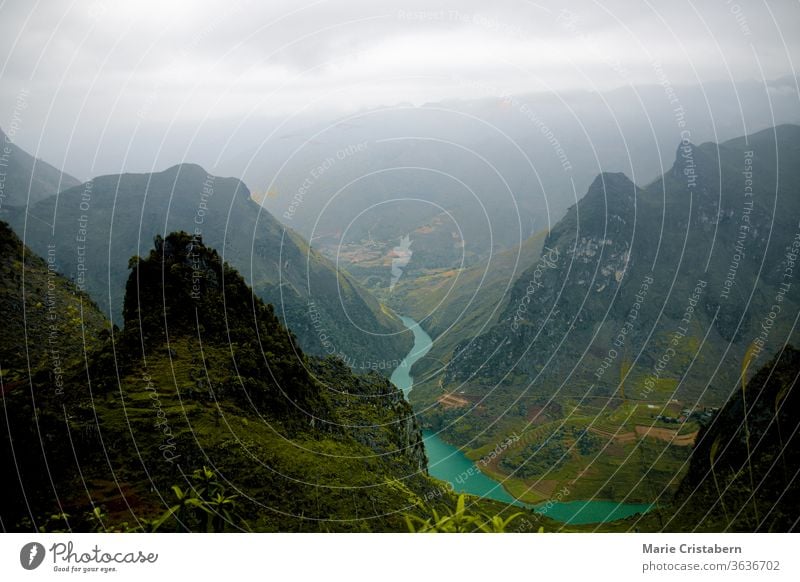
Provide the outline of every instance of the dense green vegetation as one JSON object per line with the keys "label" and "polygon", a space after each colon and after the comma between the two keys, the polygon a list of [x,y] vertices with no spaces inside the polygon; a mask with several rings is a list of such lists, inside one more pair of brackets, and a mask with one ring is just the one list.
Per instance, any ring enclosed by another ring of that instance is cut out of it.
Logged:
{"label": "dense green vegetation", "polygon": [[94,351],[108,334],[107,322],[88,295],[81,292],[57,273],[58,266],[51,254],[44,259],[34,254],[22,244],[6,223],[0,221],[0,310],[3,315],[4,332],[0,337],[0,371],[5,391],[28,385],[29,375],[43,374],[52,390],[63,390],[63,377],[67,370],[83,362],[85,351]]}
{"label": "dense green vegetation", "polygon": [[[406,531],[406,519],[455,506],[455,500],[442,484],[427,476],[424,448],[411,408],[397,389],[379,374],[354,375],[338,358],[317,359],[303,354],[269,305],[256,296],[239,275],[197,237],[178,233],[158,238],[147,257],[131,259],[124,309],[125,327],[86,345],[83,359],[71,358],[64,372],[64,392],[57,394],[51,389],[46,369],[32,371],[24,389],[7,389],[3,399],[1,465],[14,468],[0,506],[4,529],[136,531]],[[2,230],[4,259],[22,255],[22,245],[7,228]],[[470,507],[493,516],[504,512],[502,505],[469,500]],[[46,273],[45,263],[35,258],[26,272],[32,282]],[[94,305],[87,302],[84,318],[104,321]],[[63,336],[61,345],[83,345],[77,333]],[[57,275],[60,287],[75,289]],[[25,337],[7,338],[25,345]],[[24,289],[18,277],[17,294]]]}
{"label": "dense green vegetation", "polygon": [[516,449],[509,454],[504,455],[500,464],[503,469],[521,478],[535,477],[549,472],[558,470],[565,462],[570,453],[568,446],[564,442],[564,430],[560,428],[554,431],[545,438],[543,442],[530,444]]}
{"label": "dense green vegetation", "polygon": [[472,514],[466,511],[465,495],[458,496],[455,509],[452,509],[441,515],[434,509],[431,517],[426,519],[413,515],[407,516],[407,522],[410,533],[505,533],[510,531],[509,525],[525,514],[521,512],[514,513],[507,517],[495,516],[490,516],[483,514]]}

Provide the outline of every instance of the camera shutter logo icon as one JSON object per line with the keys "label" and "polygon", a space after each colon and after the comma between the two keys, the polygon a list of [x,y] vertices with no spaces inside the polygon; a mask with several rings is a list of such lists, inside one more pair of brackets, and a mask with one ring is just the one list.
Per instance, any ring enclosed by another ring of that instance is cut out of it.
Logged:
{"label": "camera shutter logo icon", "polygon": [[45,549],[43,545],[37,542],[30,542],[23,546],[20,552],[20,562],[23,568],[27,570],[33,570],[40,566],[45,557]]}

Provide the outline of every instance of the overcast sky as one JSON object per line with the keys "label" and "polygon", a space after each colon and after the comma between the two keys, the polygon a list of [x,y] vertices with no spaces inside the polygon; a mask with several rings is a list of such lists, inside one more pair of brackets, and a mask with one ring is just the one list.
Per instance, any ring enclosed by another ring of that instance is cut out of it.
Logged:
{"label": "overcast sky", "polygon": [[77,143],[91,136],[116,135],[147,127],[206,123],[316,111],[338,113],[401,102],[422,103],[444,99],[571,89],[606,89],[629,84],[653,84],[666,76],[672,84],[726,80],[769,79],[792,74],[800,40],[800,2],[789,0],[767,2],[699,1],[572,2],[568,12],[561,8],[562,3],[519,0],[402,1],[350,0],[311,1],[185,0],[58,1],[7,0],[0,3],[0,125],[6,129],[16,116],[20,145],[47,152],[47,136],[62,140],[74,134]]}

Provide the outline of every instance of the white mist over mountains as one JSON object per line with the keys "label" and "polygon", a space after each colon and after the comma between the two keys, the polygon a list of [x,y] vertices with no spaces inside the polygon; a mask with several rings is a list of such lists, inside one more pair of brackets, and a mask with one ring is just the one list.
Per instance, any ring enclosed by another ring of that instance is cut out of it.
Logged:
{"label": "white mist over mountains", "polygon": [[[502,98],[508,95],[529,95],[532,108],[548,127],[561,132],[560,142],[592,144],[599,125],[636,142],[640,135],[654,133],[646,119],[660,114],[665,102],[661,86],[688,87],[680,98],[695,120],[697,140],[719,140],[797,118],[797,86],[793,73],[800,35],[796,34],[800,6],[777,1],[756,5],[675,3],[578,2],[565,11],[560,3],[449,1],[368,2],[351,0],[300,2],[120,2],[100,0],[84,4],[5,2],[0,10],[1,65],[0,126],[8,127],[22,94],[25,102],[16,136],[20,146],[84,180],[97,174],[162,169],[180,161],[198,162],[219,174],[241,172],[255,192],[265,188],[263,171],[251,166],[275,165],[273,151],[286,152],[284,136],[308,140],[318,128],[341,117],[405,103],[419,107],[434,103],[443,108],[488,117],[488,123],[526,130],[530,124],[516,120]],[[468,123],[462,130],[468,147],[493,138]],[[754,99],[774,101],[774,119],[749,119],[756,112],[769,117],[770,107],[748,107]],[[364,129],[370,139],[382,139],[382,127]],[[640,172],[652,178],[658,170],[645,163]],[[635,136],[625,127],[629,117],[637,118]],[[426,125],[411,125],[413,132],[436,133]],[[574,133],[561,128],[566,122],[580,128]]]}

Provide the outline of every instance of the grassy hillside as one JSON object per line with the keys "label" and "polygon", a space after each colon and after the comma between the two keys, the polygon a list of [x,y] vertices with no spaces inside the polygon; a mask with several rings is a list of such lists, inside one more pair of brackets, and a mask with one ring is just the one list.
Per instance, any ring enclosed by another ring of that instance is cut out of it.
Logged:
{"label": "grassy hillside", "polygon": [[0,310],[3,314],[4,333],[0,337],[0,367],[5,391],[27,387],[29,377],[44,373],[51,388],[61,390],[64,370],[82,363],[86,353],[94,350],[108,333],[107,322],[90,298],[57,273],[58,265],[50,253],[43,259],[24,246],[6,223],[0,221]]}
{"label": "grassy hillside", "polygon": [[[11,477],[0,503],[4,530],[197,531],[407,531],[406,516],[427,519],[434,507],[443,512],[456,503],[443,484],[429,477],[420,431],[411,409],[398,390],[379,374],[355,375],[338,359],[306,357],[270,306],[255,295],[243,278],[198,237],[178,232],[157,240],[145,258],[131,261],[124,305],[125,328],[90,349],[84,365],[74,362],[64,370],[64,391],[56,396],[43,375],[34,377],[29,390],[11,390],[3,399],[0,464]],[[468,500],[469,511],[501,514],[509,510],[498,504]],[[74,333],[63,341],[78,342]]]}

